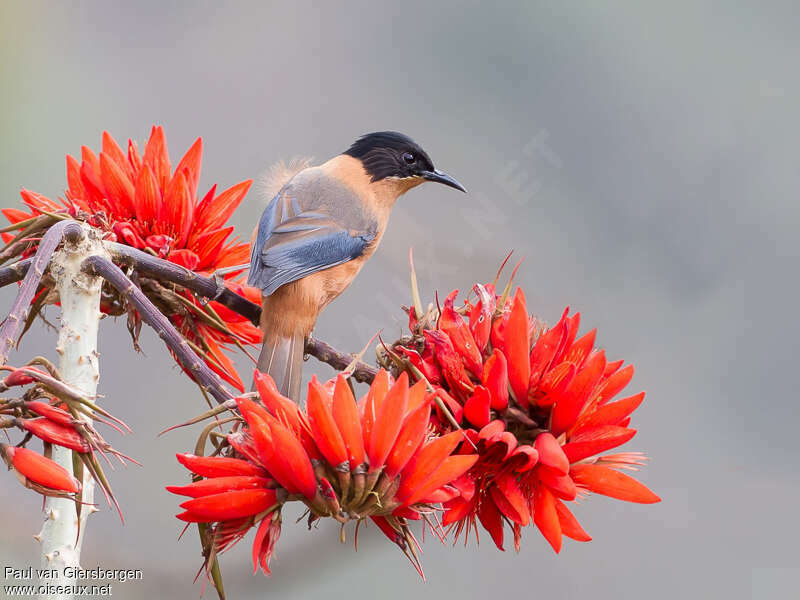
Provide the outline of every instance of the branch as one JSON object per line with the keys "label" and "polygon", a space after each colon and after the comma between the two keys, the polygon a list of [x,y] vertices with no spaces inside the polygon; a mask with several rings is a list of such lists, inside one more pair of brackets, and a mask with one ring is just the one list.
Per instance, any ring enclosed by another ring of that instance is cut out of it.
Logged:
{"label": "branch", "polygon": [[110,260],[101,256],[90,256],[83,261],[82,269],[86,272],[103,277],[108,282],[138,310],[143,320],[151,326],[174,353],[179,362],[194,379],[203,390],[208,391],[220,404],[233,397],[231,393],[224,387],[216,374],[195,353],[184,338],[138,287]]}
{"label": "branch", "polygon": [[5,363],[18,335],[20,328],[26,320],[33,297],[56,248],[64,237],[76,239],[84,235],[80,226],[77,222],[69,220],[57,223],[49,228],[40,241],[35,255],[32,260],[8,316],[0,327],[0,366]]}
{"label": "branch", "polygon": [[[354,356],[340,351],[323,341],[312,338],[307,338],[305,346],[305,352],[313,356],[322,362],[328,364],[337,370],[341,371],[347,368],[353,360]],[[361,383],[371,383],[379,370],[363,362],[358,362],[353,372],[352,378]]]}
{"label": "branch", "polygon": [[106,242],[105,246],[117,262],[125,265],[134,267],[139,274],[162,280],[170,281],[195,292],[200,295],[222,304],[251,321],[254,325],[258,326],[260,317],[260,307],[227,288],[221,280],[203,276],[174,263],[158,258],[132,247],[112,242]]}
{"label": "branch", "polygon": [[18,261],[7,267],[0,268],[0,287],[15,283],[23,279],[28,271],[30,266],[33,261],[33,258],[30,258]]}

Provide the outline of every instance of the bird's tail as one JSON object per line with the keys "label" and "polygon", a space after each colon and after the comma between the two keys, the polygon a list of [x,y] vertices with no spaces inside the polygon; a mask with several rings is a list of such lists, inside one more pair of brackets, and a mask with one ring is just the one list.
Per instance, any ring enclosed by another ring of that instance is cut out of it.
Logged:
{"label": "bird's tail", "polygon": [[277,387],[281,394],[291,399],[296,403],[300,404],[300,397],[302,378],[302,369],[305,341],[305,335],[301,332],[297,331],[285,337],[276,335],[265,335],[257,367],[260,372],[269,374],[274,380]]}

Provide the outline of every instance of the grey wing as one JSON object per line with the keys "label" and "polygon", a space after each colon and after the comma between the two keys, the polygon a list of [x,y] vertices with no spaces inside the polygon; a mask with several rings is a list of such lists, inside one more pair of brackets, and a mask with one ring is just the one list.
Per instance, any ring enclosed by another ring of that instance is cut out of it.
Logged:
{"label": "grey wing", "polygon": [[251,255],[251,266],[248,284],[261,288],[263,295],[270,295],[281,286],[314,273],[349,261],[361,255],[368,244],[376,237],[377,224],[364,213],[361,204],[351,191],[337,182],[313,181],[287,184],[269,204],[262,215],[256,240]]}

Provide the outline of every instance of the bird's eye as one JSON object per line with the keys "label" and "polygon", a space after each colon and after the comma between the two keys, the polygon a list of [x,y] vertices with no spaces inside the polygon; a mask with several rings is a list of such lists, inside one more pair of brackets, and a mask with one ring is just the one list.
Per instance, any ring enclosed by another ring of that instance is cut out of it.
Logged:
{"label": "bird's eye", "polygon": [[407,152],[402,155],[402,157],[406,164],[412,164],[417,161],[416,160],[415,156],[411,153]]}

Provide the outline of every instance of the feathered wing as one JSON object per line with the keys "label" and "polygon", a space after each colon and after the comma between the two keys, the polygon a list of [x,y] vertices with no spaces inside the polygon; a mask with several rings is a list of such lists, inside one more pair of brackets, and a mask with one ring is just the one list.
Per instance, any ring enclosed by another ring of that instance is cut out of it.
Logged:
{"label": "feathered wing", "polygon": [[[270,296],[282,286],[321,271],[357,258],[377,234],[377,222],[365,213],[359,200],[349,188],[327,176],[303,171],[280,190],[264,211],[253,246],[248,284],[261,288],[264,297]],[[264,342],[259,360],[259,370],[272,376],[282,393],[297,400],[302,379],[302,360],[305,342],[305,331],[288,329],[279,335],[268,331],[264,331]]]}

